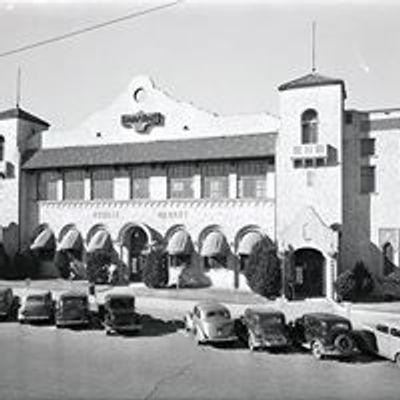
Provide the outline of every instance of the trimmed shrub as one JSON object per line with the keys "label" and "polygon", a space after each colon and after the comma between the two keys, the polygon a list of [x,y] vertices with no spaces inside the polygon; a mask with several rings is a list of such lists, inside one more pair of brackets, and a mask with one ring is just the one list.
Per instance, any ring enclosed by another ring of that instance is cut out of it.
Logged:
{"label": "trimmed shrub", "polygon": [[370,273],[367,269],[362,261],[358,261],[353,270],[354,275],[356,283],[356,294],[357,298],[361,298],[367,296],[373,291],[374,287],[374,282],[372,277]]}
{"label": "trimmed shrub", "polygon": [[65,279],[68,279],[70,275],[70,260],[68,255],[67,252],[63,251],[57,251],[55,255],[54,262],[56,268],[57,268],[59,272],[61,277]]}
{"label": "trimmed shrub", "polygon": [[162,249],[154,249],[147,255],[144,267],[143,272],[142,278],[145,285],[151,288],[160,288],[165,287],[168,283],[169,278],[169,274],[166,255]]}
{"label": "trimmed shrub", "polygon": [[101,250],[97,250],[92,253],[88,253],[87,258],[87,278],[90,283],[108,283],[108,266],[110,265],[112,257],[109,251]]}
{"label": "trimmed shrub", "polygon": [[14,257],[10,265],[7,276],[8,279],[25,279],[27,278],[34,279],[39,277],[39,272],[40,264],[34,252],[29,249],[17,253]]}
{"label": "trimmed shrub", "polygon": [[267,246],[261,242],[254,247],[252,254],[250,254],[248,262],[245,267],[244,273],[246,277],[249,287],[255,292],[265,297],[270,298],[278,296],[281,290],[281,272],[278,258],[275,249]]}
{"label": "trimmed shrub", "polygon": [[399,300],[400,298],[400,268],[396,268],[394,271],[387,276],[382,279],[382,290],[384,298],[384,299],[389,300]]}
{"label": "trimmed shrub", "polygon": [[346,270],[339,275],[334,285],[337,294],[340,301],[353,301],[356,297],[356,286],[357,286],[353,271],[349,270]]}
{"label": "trimmed shrub", "polygon": [[334,285],[338,296],[339,300],[352,301],[356,301],[364,298],[370,294],[374,288],[374,282],[372,277],[370,273],[367,269],[362,261],[357,262],[352,270],[347,270],[340,274]]}

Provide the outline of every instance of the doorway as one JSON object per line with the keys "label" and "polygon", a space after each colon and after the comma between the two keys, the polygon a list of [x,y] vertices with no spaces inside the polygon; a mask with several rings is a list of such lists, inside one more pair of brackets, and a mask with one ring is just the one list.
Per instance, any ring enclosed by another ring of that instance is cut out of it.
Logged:
{"label": "doorway", "polygon": [[295,251],[293,257],[293,272],[294,294],[295,298],[317,297],[321,297],[325,295],[324,291],[325,281],[324,283],[325,269],[325,258],[321,252],[312,248],[302,248]]}
{"label": "doorway", "polygon": [[142,275],[146,260],[146,252],[148,245],[148,237],[144,229],[138,226],[133,226],[127,233],[127,245],[129,257],[128,259],[129,277],[130,281],[137,282],[142,282]]}

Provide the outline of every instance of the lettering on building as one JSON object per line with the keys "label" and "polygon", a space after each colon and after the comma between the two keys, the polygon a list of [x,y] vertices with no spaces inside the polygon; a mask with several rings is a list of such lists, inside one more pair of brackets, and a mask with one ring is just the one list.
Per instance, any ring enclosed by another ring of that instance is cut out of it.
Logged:
{"label": "lettering on building", "polygon": [[157,213],[158,218],[163,219],[184,219],[188,218],[188,212],[185,210],[180,210],[178,211],[161,211]]}
{"label": "lettering on building", "polygon": [[163,126],[165,121],[164,115],[158,112],[150,113],[145,113],[141,111],[135,114],[123,114],[121,117],[121,123],[123,127],[130,129],[134,128],[136,132],[141,133],[149,133],[152,128],[156,126]]}
{"label": "lettering on building", "polygon": [[98,219],[114,219],[119,218],[119,212],[117,211],[97,211],[93,213],[93,218]]}

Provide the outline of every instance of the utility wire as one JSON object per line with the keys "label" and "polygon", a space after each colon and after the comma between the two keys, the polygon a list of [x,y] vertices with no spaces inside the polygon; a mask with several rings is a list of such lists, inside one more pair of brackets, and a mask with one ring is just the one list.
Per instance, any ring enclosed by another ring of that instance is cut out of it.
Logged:
{"label": "utility wire", "polygon": [[177,1],[150,8],[113,19],[84,28],[66,33],[61,35],[26,45],[4,52],[0,53],[0,58],[6,57],[15,54],[30,50],[42,46],[50,44],[70,38],[76,36],[99,29],[122,22],[127,20],[132,19],[152,13],[164,9],[172,7],[186,0],[177,0]]}

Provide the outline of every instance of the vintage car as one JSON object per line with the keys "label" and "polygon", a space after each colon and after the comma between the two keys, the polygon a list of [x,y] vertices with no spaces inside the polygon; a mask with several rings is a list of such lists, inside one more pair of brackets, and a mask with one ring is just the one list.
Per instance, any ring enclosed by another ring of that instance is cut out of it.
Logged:
{"label": "vintage car", "polygon": [[232,342],[237,340],[237,336],[235,332],[234,322],[231,317],[229,310],[222,304],[215,302],[204,302],[196,305],[191,312],[185,315],[184,322],[186,330],[192,332],[195,336],[197,344],[225,342]]}
{"label": "vintage car", "polygon": [[13,294],[12,288],[5,287],[7,288],[0,288],[0,318],[7,320],[16,320],[17,316],[19,304],[19,298]]}
{"label": "vintage car", "polygon": [[249,307],[245,311],[236,324],[236,331],[240,339],[247,344],[251,351],[258,349],[267,348],[271,349],[278,348],[286,348],[291,345],[291,340],[289,330],[286,324],[285,315],[281,312],[272,308]]}
{"label": "vintage car", "polygon": [[375,324],[364,325],[364,330],[369,333],[373,335],[374,339],[373,343],[368,346],[368,350],[377,354],[382,357],[386,358],[396,363],[399,368],[400,366],[400,324],[398,320],[389,320],[384,322]]}
{"label": "vintage car", "polygon": [[321,359],[326,356],[350,357],[355,350],[355,341],[351,323],[348,319],[335,314],[314,312],[306,314],[296,320],[294,326],[294,338],[296,343],[311,349],[312,353],[316,359]]}
{"label": "vintage car", "polygon": [[118,333],[124,334],[135,333],[141,330],[142,326],[140,323],[140,318],[135,309],[135,298],[133,295],[125,293],[110,293],[105,296],[104,311],[104,326],[107,334]]}
{"label": "vintage car", "polygon": [[34,291],[30,291],[27,295],[23,297],[22,304],[19,310],[18,315],[18,319],[20,323],[29,322],[45,322],[54,323],[54,316],[55,306],[53,298],[51,292],[46,290],[36,290]]}
{"label": "vintage car", "polygon": [[89,326],[91,322],[91,316],[89,308],[88,296],[84,293],[69,291],[60,294],[57,304],[56,311],[56,326],[60,328],[63,327],[78,327]]}

